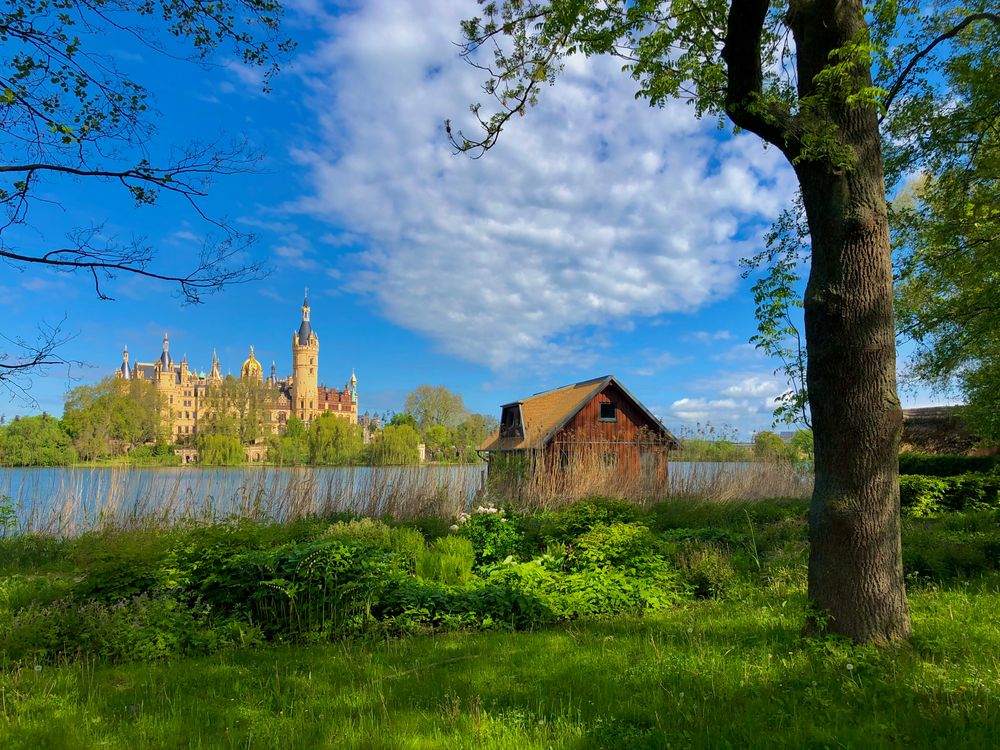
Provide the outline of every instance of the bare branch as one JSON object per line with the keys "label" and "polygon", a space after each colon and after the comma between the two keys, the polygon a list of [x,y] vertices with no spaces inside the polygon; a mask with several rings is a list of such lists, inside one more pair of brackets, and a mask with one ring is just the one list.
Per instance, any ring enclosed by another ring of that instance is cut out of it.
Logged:
{"label": "bare branch", "polygon": [[[987,20],[1000,28],[1000,14],[985,12],[968,15],[960,22],[936,37],[913,56],[890,88],[883,102],[884,109],[886,113],[896,97],[906,84],[909,76],[916,66],[940,44],[955,37],[972,24]],[[880,122],[885,117],[884,113],[880,118]]]}

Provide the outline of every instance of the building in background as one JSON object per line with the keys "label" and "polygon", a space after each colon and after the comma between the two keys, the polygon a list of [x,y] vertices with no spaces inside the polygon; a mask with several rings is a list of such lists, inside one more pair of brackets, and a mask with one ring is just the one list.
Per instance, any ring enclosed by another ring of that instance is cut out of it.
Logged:
{"label": "building in background", "polygon": [[[240,380],[268,386],[273,399],[270,405],[270,431],[282,433],[292,415],[308,424],[320,414],[332,413],[353,423],[358,423],[358,403],[357,378],[353,372],[342,390],[319,385],[319,339],[310,322],[310,308],[307,296],[303,301],[301,322],[292,339],[292,375],[278,379],[276,363],[272,362],[269,376],[265,379],[261,363],[256,359],[253,345],[240,370]],[[153,382],[162,398],[165,417],[173,440],[177,442],[198,433],[199,425],[204,424],[210,407],[212,389],[221,387],[224,381],[218,356],[214,353],[211,369],[208,373],[190,368],[185,354],[179,363],[175,363],[170,353],[168,336],[164,334],[160,357],[152,362],[136,362],[130,365],[128,347],[124,349],[122,362],[115,375],[122,379],[143,379]]]}

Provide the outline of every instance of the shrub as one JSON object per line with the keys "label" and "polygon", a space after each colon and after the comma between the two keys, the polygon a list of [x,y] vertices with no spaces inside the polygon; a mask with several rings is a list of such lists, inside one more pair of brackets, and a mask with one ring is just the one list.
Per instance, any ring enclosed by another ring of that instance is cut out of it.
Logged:
{"label": "shrub", "polygon": [[1000,475],[965,474],[958,476],[941,478],[913,475],[900,477],[901,506],[906,514],[912,517],[923,517],[946,511],[973,511],[1000,507]]}
{"label": "shrub", "polygon": [[907,573],[939,579],[966,578],[1000,569],[1000,527],[994,514],[991,528],[980,530],[957,530],[944,528],[937,524],[931,525],[923,519],[908,521],[904,524],[903,537],[903,564]]}
{"label": "shrub", "polygon": [[899,473],[909,475],[920,475],[940,477],[950,477],[968,473],[987,472],[994,470],[1000,464],[1000,456],[980,456],[976,457],[959,455],[942,455],[913,452],[904,452],[899,455]]}
{"label": "shrub", "polygon": [[348,542],[326,539],[312,542],[287,544],[268,554],[263,573],[266,577],[259,580],[251,601],[253,620],[260,624],[264,632],[279,636],[332,635],[360,628],[370,620],[372,608],[377,605],[385,589],[405,574],[408,562],[399,554],[378,549],[358,540]]}
{"label": "shrub", "polygon": [[922,517],[932,515],[943,510],[942,501],[948,488],[947,480],[935,477],[915,475],[902,475],[900,479],[900,505],[906,514],[915,517]]}
{"label": "shrub", "polygon": [[542,515],[539,532],[545,542],[568,542],[599,525],[609,525],[617,523],[633,523],[639,521],[643,512],[635,505],[624,501],[604,498],[592,498],[582,502]]}
{"label": "shrub", "polygon": [[422,551],[416,562],[416,572],[418,576],[427,580],[436,581],[450,585],[464,585],[471,579],[473,566],[475,562],[475,553],[471,542],[463,537],[451,536],[437,539],[432,549]]}
{"label": "shrub", "polygon": [[721,598],[729,591],[737,576],[731,556],[725,552],[725,548],[712,543],[689,541],[679,544],[674,559],[681,579],[689,588],[696,598]]}
{"label": "shrub", "polygon": [[72,543],[70,555],[83,574],[74,593],[77,597],[112,602],[153,590],[171,587],[168,570],[164,563],[169,553],[170,535],[158,529],[120,531],[116,529],[85,534]]}
{"label": "shrub", "polygon": [[504,510],[491,507],[487,508],[482,506],[470,515],[463,515],[460,519],[459,534],[470,541],[475,551],[477,566],[486,566],[500,562],[511,556],[516,556],[521,549],[524,539],[513,518],[509,518]]}
{"label": "shrub", "polygon": [[601,523],[580,535],[573,544],[573,557],[575,566],[581,569],[599,569],[609,566],[636,568],[656,559],[662,559],[663,544],[646,526],[636,523],[626,523],[616,522],[609,525]]}
{"label": "shrub", "polygon": [[367,518],[362,518],[344,522],[339,522],[331,525],[321,534],[321,538],[360,541],[381,550],[398,553],[408,560],[411,568],[417,565],[425,550],[425,539],[418,529],[400,526],[395,527]]}
{"label": "shrub", "polygon": [[169,595],[140,594],[111,604],[93,600],[80,603],[66,598],[47,605],[33,604],[16,613],[5,639],[4,654],[11,659],[39,658],[44,660],[86,652],[114,661],[135,660],[146,661],[174,655],[204,653],[217,649],[223,642],[210,626],[207,606],[190,606]]}

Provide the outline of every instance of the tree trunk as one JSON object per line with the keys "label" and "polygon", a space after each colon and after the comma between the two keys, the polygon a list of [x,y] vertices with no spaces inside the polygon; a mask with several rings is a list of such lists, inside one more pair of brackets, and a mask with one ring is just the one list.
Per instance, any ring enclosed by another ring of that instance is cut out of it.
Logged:
{"label": "tree trunk", "polygon": [[[910,629],[901,558],[898,471],[898,447],[903,418],[897,394],[891,263],[882,157],[876,114],[871,107],[850,106],[836,95],[821,94],[823,114],[837,125],[836,145],[844,154],[801,161],[796,165],[812,241],[812,264],[804,301],[808,359],[807,382],[815,441],[815,485],[810,512],[809,598],[814,609],[812,628],[841,634],[860,642],[889,642],[908,637]],[[794,4],[788,19],[796,36],[801,97],[814,95],[814,75],[829,63],[829,52],[866,33],[860,7],[852,2],[806,1]],[[871,83],[869,68],[860,64],[855,70],[854,90]]]}

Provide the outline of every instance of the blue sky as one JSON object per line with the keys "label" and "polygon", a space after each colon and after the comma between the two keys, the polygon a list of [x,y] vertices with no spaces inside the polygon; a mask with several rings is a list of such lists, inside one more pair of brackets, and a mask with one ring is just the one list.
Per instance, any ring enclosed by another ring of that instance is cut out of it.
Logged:
{"label": "blue sky", "polygon": [[[289,7],[286,29],[299,47],[264,96],[257,73],[221,58],[211,69],[166,59],[123,39],[108,39],[106,51],[156,95],[158,131],[150,149],[154,156],[188,140],[246,139],[265,156],[257,173],[218,179],[204,208],[259,236],[251,255],[271,268],[267,279],[207,297],[203,305],[184,307],[165,284],[122,276],[107,286],[115,302],[98,301],[87,277],[0,266],[0,303],[5,335],[31,337],[39,321],[59,322],[74,336],[61,353],[89,366],[52,372],[32,382],[33,407],[17,401],[0,405],[5,416],[42,410],[60,414],[66,388],[106,376],[119,364],[126,343],[134,360],[152,361],[168,331],[173,355],[207,371],[216,348],[225,371],[237,372],[251,344],[264,362],[275,360],[280,374],[291,372],[291,331],[297,326],[303,289],[309,286],[313,324],[321,343],[321,381],[340,387],[356,370],[362,411],[400,410],[407,392],[426,382],[459,391],[473,411],[497,414],[500,404],[548,388],[613,372],[675,431],[705,421],[739,430],[741,438],[770,427],[773,400],[785,387],[771,363],[746,343],[754,332],[753,303],[737,261],[759,250],[762,233],[794,193],[793,175],[779,155],[751,136],[732,137],[712,120],[699,121],[682,101],[656,110],[634,100],[634,87],[614,60],[569,58],[563,76],[528,116],[511,124],[498,146],[480,161],[453,155],[443,133],[443,120],[472,129],[467,105],[481,97],[482,74],[457,58],[458,22],[477,7],[468,0],[370,0],[334,9],[300,0]],[[165,268],[185,269],[210,228],[181,203],[167,199],[155,208],[134,209],[118,190],[67,181],[48,186],[61,205],[39,207],[20,242],[38,252],[51,248],[73,226],[100,224],[105,235],[148,237]],[[928,392],[903,393],[907,405],[931,403]]]}

